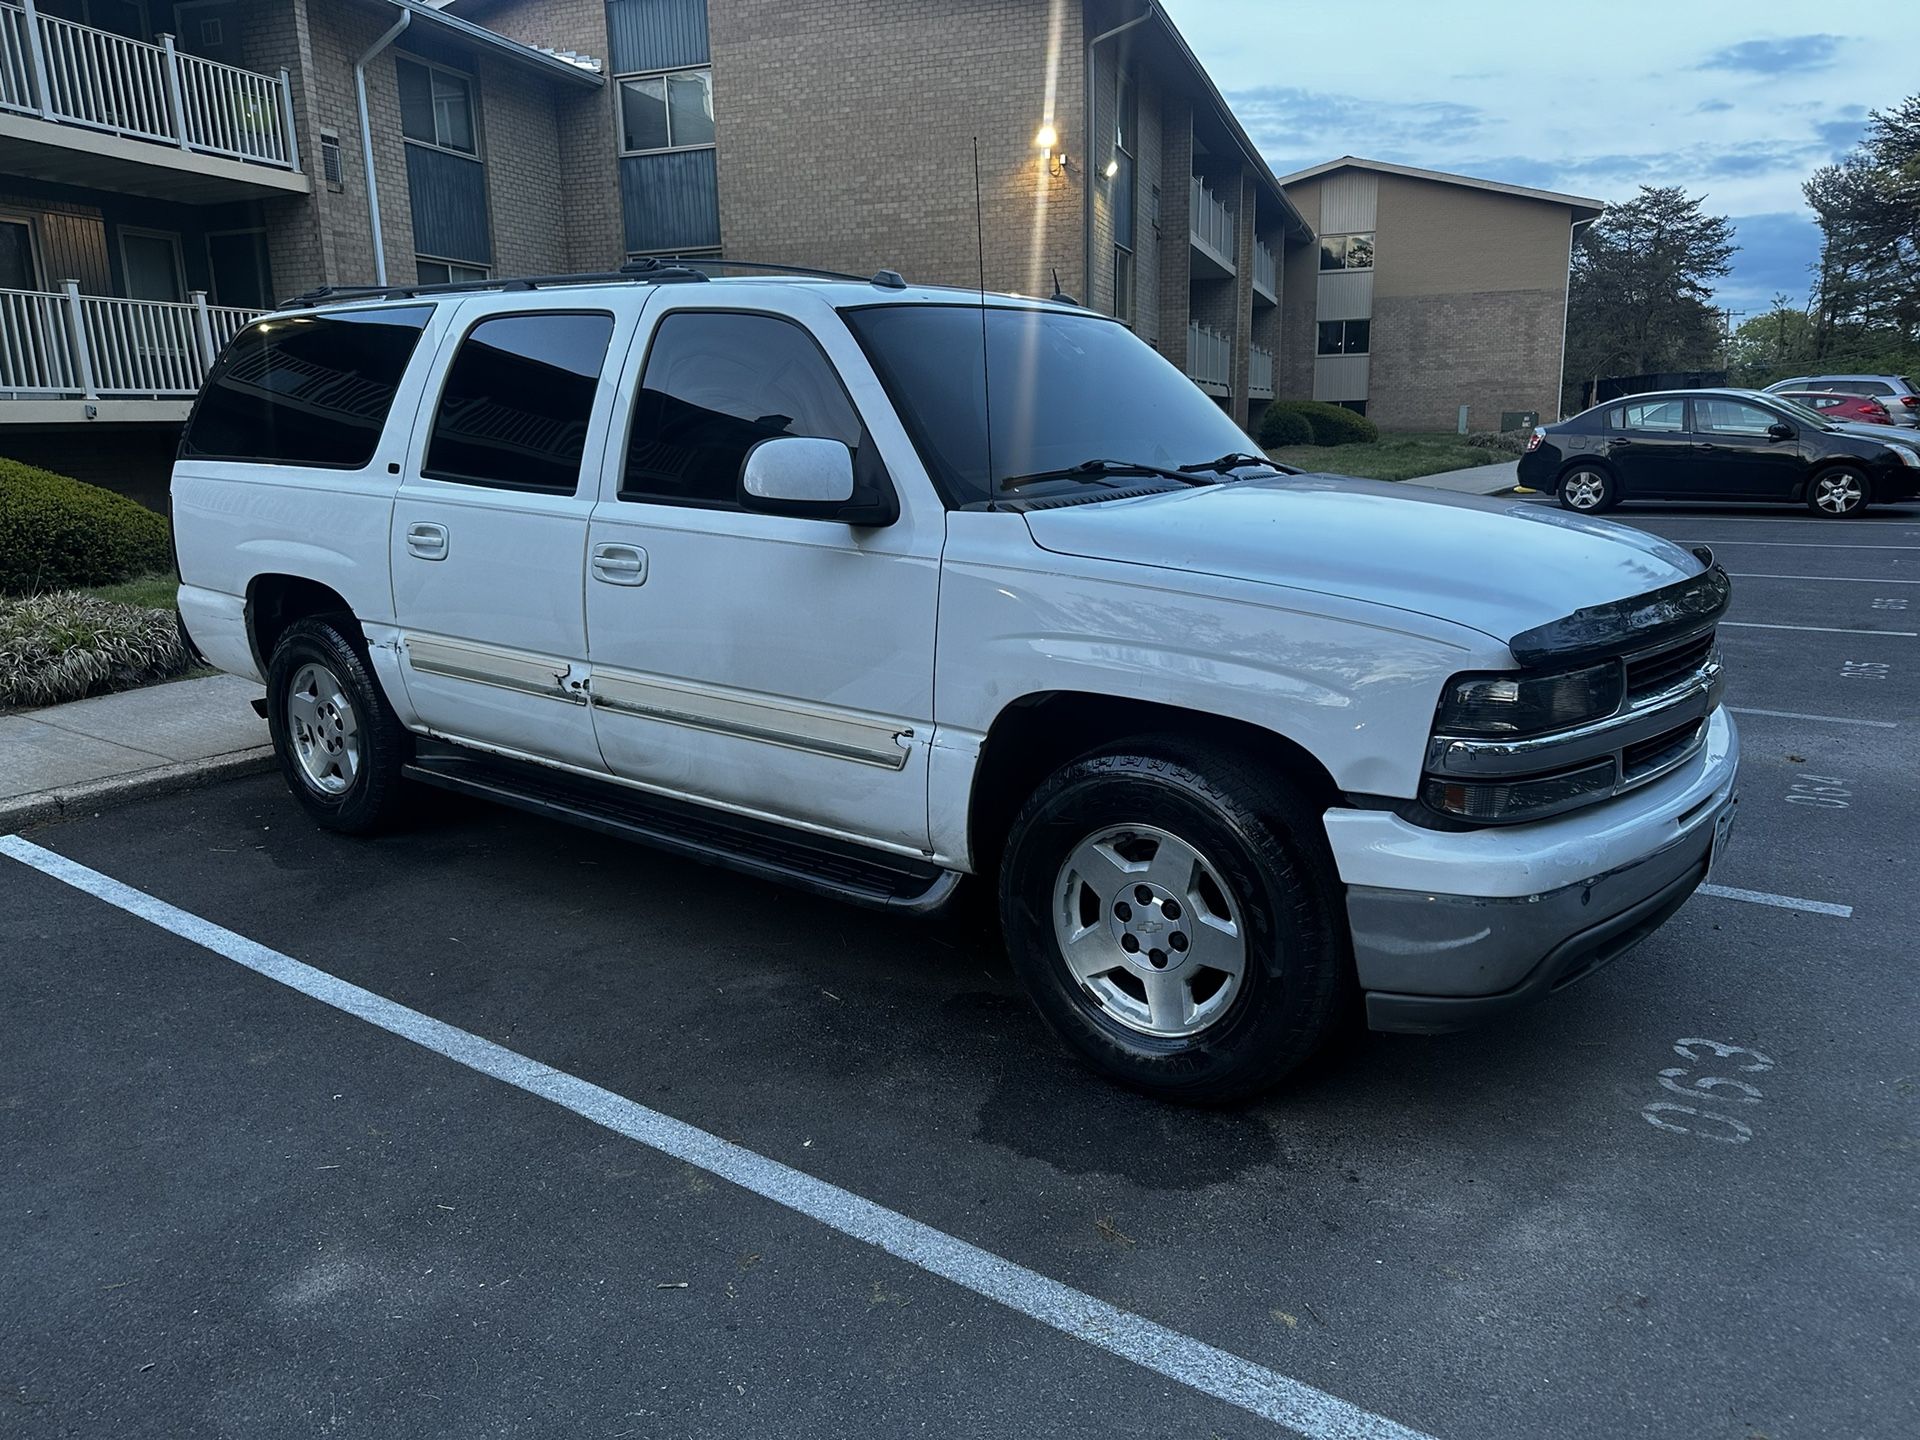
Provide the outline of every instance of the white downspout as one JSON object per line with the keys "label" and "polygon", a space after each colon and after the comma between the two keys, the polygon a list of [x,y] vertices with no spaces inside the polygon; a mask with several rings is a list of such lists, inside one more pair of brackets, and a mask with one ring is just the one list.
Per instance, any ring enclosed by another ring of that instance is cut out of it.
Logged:
{"label": "white downspout", "polygon": [[384,287],[388,282],[383,241],[380,208],[369,119],[365,73],[365,65],[387,47],[409,26],[412,12],[404,8],[397,22],[377,39],[374,43],[354,64],[354,74],[364,173],[366,182],[376,283]]}

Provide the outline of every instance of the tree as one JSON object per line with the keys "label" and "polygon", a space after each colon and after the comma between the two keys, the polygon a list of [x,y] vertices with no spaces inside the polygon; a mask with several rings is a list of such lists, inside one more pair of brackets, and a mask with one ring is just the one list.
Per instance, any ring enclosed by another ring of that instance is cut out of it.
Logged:
{"label": "tree", "polygon": [[1807,311],[1791,306],[1787,294],[1775,294],[1770,311],[1751,317],[1735,330],[1728,343],[1727,366],[1732,384],[1762,388],[1775,380],[1808,373],[1814,362],[1814,323]]}
{"label": "tree", "polygon": [[1822,233],[1822,249],[1816,272],[1813,313],[1815,354],[1830,369],[1841,356],[1879,355],[1904,358],[1920,348],[1920,95],[1886,111],[1871,113],[1864,137],[1842,162],[1819,169],[1802,188]]}
{"label": "tree", "polygon": [[1569,384],[1592,377],[1708,368],[1717,359],[1722,339],[1720,317],[1710,304],[1714,281],[1728,273],[1736,247],[1728,218],[1703,213],[1704,196],[1689,198],[1680,186],[1643,186],[1635,198],[1611,207],[1581,234],[1574,248],[1569,291],[1566,376]]}

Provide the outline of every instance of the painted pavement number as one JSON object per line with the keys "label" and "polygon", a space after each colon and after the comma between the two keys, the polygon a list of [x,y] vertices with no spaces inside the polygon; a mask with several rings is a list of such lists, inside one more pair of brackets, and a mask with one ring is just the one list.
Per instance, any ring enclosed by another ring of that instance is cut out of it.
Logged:
{"label": "painted pavement number", "polygon": [[1842,679],[1885,680],[1890,672],[1891,666],[1888,662],[1844,660],[1840,674]]}
{"label": "painted pavement number", "polygon": [[1852,791],[1846,787],[1851,783],[1847,778],[1800,773],[1784,798],[1790,803],[1828,809],[1849,808]]}
{"label": "painted pavement number", "polygon": [[[1753,1140],[1753,1130],[1747,1122],[1714,1109],[1662,1099],[1646,1104],[1640,1114],[1652,1125],[1661,1130],[1729,1144],[1744,1144]],[[1723,1075],[1695,1075],[1687,1066],[1660,1069],[1656,1077],[1659,1086],[1676,1095],[1714,1107],[1756,1106],[1763,1100],[1763,1092],[1747,1081]],[[1747,1073],[1765,1073],[1775,1068],[1774,1060],[1748,1047],[1697,1037],[1676,1041],[1673,1053],[1690,1062],[1738,1061],[1725,1067]]]}

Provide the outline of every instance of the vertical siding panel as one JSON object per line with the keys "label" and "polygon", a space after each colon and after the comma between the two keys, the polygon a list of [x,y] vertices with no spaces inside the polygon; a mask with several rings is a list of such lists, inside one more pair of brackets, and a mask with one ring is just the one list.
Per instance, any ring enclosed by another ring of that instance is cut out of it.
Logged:
{"label": "vertical siding panel", "polygon": [[622,157],[620,164],[626,246],[629,251],[653,251],[713,248],[720,244],[716,151],[707,149]]}
{"label": "vertical siding panel", "polygon": [[615,74],[705,65],[710,57],[706,0],[609,0],[607,11],[611,66]]}
{"label": "vertical siding panel", "polygon": [[415,253],[478,264],[492,264],[485,166],[477,161],[443,151],[410,144],[405,146]]}
{"label": "vertical siding panel", "polygon": [[1376,229],[1378,181],[1377,173],[1350,169],[1325,176],[1320,192],[1321,218],[1319,233],[1330,235],[1367,232]]}

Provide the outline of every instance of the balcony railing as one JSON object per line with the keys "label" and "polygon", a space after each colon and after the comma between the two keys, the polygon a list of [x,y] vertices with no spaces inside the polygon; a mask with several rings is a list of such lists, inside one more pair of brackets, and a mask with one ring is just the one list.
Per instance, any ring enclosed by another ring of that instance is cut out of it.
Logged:
{"label": "balcony railing", "polygon": [[1257,345],[1250,348],[1248,391],[1249,398],[1272,399],[1275,393],[1274,384],[1275,356]]}
{"label": "balcony railing", "polygon": [[33,0],[0,0],[0,109],[191,151],[299,171],[287,71],[271,77],[178,52],[169,34],[156,46],[37,12]]}
{"label": "balcony railing", "polygon": [[1212,258],[1231,274],[1234,269],[1236,251],[1234,218],[1223,202],[1216,198],[1198,175],[1190,177],[1190,227],[1192,240],[1211,254]]}
{"label": "balcony railing", "polygon": [[1230,386],[1231,338],[1196,322],[1189,322],[1186,374],[1204,388],[1215,388],[1223,392]]}
{"label": "balcony railing", "polygon": [[245,324],[265,312],[207,304],[204,292],[195,292],[186,304],[81,295],[74,281],[58,292],[0,290],[0,398],[191,397],[220,351]]}
{"label": "balcony railing", "polygon": [[1253,281],[1255,289],[1272,302],[1278,303],[1278,269],[1276,256],[1264,241],[1256,241],[1254,248]]}

